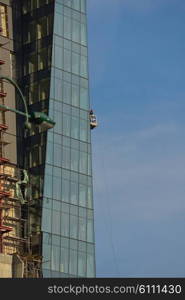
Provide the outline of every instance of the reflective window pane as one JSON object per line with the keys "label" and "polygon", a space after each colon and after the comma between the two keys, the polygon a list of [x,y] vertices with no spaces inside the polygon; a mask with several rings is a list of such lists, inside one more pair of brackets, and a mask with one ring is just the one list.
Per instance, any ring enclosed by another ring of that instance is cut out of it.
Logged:
{"label": "reflective window pane", "polygon": [[52,256],[51,254],[52,258],[51,265],[52,270],[59,271],[60,254],[60,247],[54,246],[52,248]]}
{"label": "reflective window pane", "polygon": [[85,207],[86,205],[87,191],[87,189],[85,185],[80,184],[79,187],[79,205]]}
{"label": "reflective window pane", "polygon": [[61,235],[64,236],[68,237],[69,235],[69,215],[65,213],[61,213]]}
{"label": "reflective window pane", "polygon": [[86,275],[86,253],[82,252],[79,252],[78,255],[78,276],[85,277]]}
{"label": "reflective window pane", "polygon": [[71,182],[71,190],[70,188],[71,196],[71,203],[75,205],[78,205],[78,184],[75,182]]}
{"label": "reflective window pane", "polygon": [[68,248],[61,248],[61,252],[60,265],[60,271],[64,273],[68,273],[69,269],[69,252]]}
{"label": "reflective window pane", "polygon": [[52,213],[51,215],[52,211],[49,209],[43,208],[42,215],[42,230],[47,232],[51,232],[51,219]]}
{"label": "reflective window pane", "polygon": [[62,179],[62,194],[61,192],[62,197],[62,201],[67,202],[69,202],[70,192],[70,182],[68,180]]}
{"label": "reflective window pane", "polygon": [[52,233],[55,234],[60,234],[60,212],[55,210],[53,210],[52,226]]}
{"label": "reflective window pane", "polygon": [[78,217],[76,216],[70,215],[70,237],[76,239],[77,239],[78,231]]}
{"label": "reflective window pane", "polygon": [[70,254],[69,269],[69,273],[72,275],[77,275],[77,251],[73,250],[70,250]]}

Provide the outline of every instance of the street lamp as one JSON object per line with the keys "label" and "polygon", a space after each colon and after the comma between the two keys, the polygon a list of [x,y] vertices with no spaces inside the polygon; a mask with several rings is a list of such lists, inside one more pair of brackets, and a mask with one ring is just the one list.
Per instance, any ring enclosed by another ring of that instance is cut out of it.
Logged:
{"label": "street lamp", "polygon": [[25,112],[20,111],[1,104],[0,105],[0,109],[4,110],[5,111],[11,111],[24,116],[26,117],[25,126],[27,129],[31,129],[31,123],[38,125],[40,125],[42,128],[49,129],[53,128],[55,126],[55,122],[48,116],[45,113],[41,112],[33,112],[30,114],[28,113],[28,109],[26,101],[24,96],[21,90],[15,81],[8,77],[4,76],[0,76],[0,80],[5,80],[9,82],[15,87],[19,94],[24,104]]}
{"label": "street lamp", "polygon": [[55,123],[49,116],[42,112],[32,112],[30,115],[30,122],[34,123],[35,124],[40,125],[43,127],[41,128],[49,129],[53,128],[55,124]]}

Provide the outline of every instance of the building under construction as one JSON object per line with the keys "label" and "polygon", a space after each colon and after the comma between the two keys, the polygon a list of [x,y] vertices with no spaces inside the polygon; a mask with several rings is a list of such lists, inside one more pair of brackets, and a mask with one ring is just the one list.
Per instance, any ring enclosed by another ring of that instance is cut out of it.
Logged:
{"label": "building under construction", "polygon": [[[93,205],[91,154],[91,130],[97,126],[96,118],[90,107],[89,97],[87,35],[86,0],[0,0],[0,172],[0,278],[5,277],[37,278],[42,277],[95,277],[94,213]],[[9,78],[15,81],[21,89],[26,100],[29,114],[36,112],[43,112],[55,121],[56,125],[50,130],[32,123],[30,130],[24,128],[25,116],[15,112],[24,112],[24,107],[14,86],[3,78]]]}

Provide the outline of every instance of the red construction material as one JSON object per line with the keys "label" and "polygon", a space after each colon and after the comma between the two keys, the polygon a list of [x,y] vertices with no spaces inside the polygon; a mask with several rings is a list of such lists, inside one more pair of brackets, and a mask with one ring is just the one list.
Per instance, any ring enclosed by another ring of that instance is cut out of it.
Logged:
{"label": "red construction material", "polygon": [[5,63],[5,61],[0,59],[0,65],[4,65]]}
{"label": "red construction material", "polygon": [[7,233],[13,230],[12,229],[12,228],[7,226],[1,225],[0,226],[0,232],[3,233]]}
{"label": "red construction material", "polygon": [[[12,231],[12,228],[4,225],[2,223],[2,209],[0,209],[0,253],[3,253],[3,235],[6,233],[8,233]],[[1,200],[0,203],[2,203]]]}
{"label": "red construction material", "polygon": [[7,130],[8,128],[8,126],[4,124],[0,124],[0,130]]}
{"label": "red construction material", "polygon": [[[14,207],[13,202],[10,206],[9,202],[9,198],[13,195],[12,194],[7,187],[11,188],[7,184],[7,178],[11,175],[5,174],[5,169],[3,165],[5,165],[11,161],[7,158],[1,156],[4,156],[4,149],[3,147],[9,143],[4,140],[3,132],[7,130],[8,126],[4,123],[7,123],[5,122],[1,124],[0,125],[0,148],[1,152],[0,161],[1,168],[0,181],[0,253],[4,253],[5,249],[4,248],[4,237],[5,239],[7,233],[11,232],[13,229],[9,223],[5,223],[7,222],[6,217],[7,219],[7,210],[8,210],[12,207]],[[7,109],[6,107],[2,107],[1,106],[0,111],[2,115],[2,119],[3,121],[5,117],[4,113],[5,111],[6,113]],[[2,98],[6,97],[7,93],[3,91],[3,86],[1,86],[0,97]],[[5,64],[4,60],[0,59],[0,66]],[[1,33],[2,29],[0,26],[0,31]],[[2,101],[0,102],[4,102],[3,98]],[[8,224],[8,226],[5,225]]]}
{"label": "red construction material", "polygon": [[9,159],[1,157],[0,160],[0,164],[7,163],[10,161]]}
{"label": "red construction material", "polygon": [[0,198],[9,197],[11,195],[10,192],[7,192],[0,190]]}
{"label": "red construction material", "polygon": [[7,93],[2,91],[0,91],[0,97],[6,97],[7,95]]}

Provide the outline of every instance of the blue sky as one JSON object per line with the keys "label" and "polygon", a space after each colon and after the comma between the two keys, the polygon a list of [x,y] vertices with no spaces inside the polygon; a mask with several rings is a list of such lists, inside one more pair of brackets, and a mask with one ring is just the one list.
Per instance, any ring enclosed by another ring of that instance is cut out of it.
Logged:
{"label": "blue sky", "polygon": [[185,277],[185,120],[184,116],[185,112],[185,0],[87,0],[88,4],[89,67],[91,103],[97,114],[99,121],[99,127],[92,132],[94,184],[95,220],[97,277]]}

